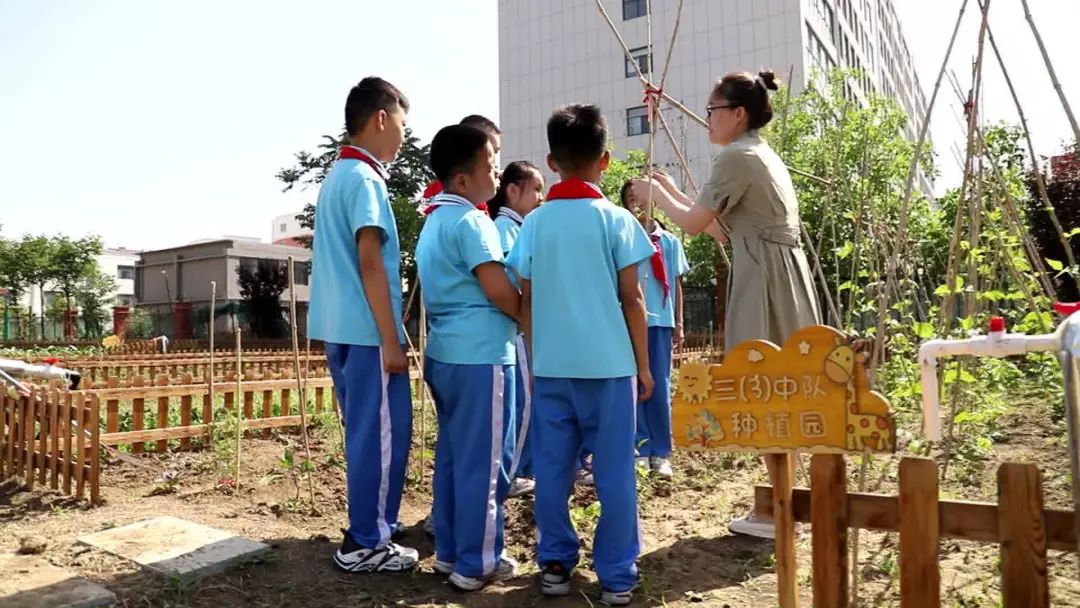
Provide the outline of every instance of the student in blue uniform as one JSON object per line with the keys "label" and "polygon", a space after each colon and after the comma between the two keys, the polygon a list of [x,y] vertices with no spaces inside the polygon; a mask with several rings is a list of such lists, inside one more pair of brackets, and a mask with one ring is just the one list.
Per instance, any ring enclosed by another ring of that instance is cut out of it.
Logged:
{"label": "student in blue uniform", "polygon": [[592,469],[602,509],[593,546],[595,568],[602,587],[601,602],[617,605],[629,604],[637,579],[637,559],[640,549],[634,465],[635,413],[638,397],[649,398],[654,383],[649,368],[644,299],[638,281],[637,264],[650,258],[654,250],[647,235],[631,213],[607,201],[596,184],[609,162],[606,122],[596,106],[574,104],[556,110],[548,122],[549,165],[562,179],[551,188],[546,203],[527,216],[508,262],[522,279],[522,313],[535,379],[533,398],[533,449],[536,490],[535,514],[539,531],[538,558],[541,568],[541,592],[548,596],[569,594],[571,574],[579,559],[579,542],[569,517],[568,502],[582,445],[592,454]]}
{"label": "student in blue uniform", "polygon": [[[537,167],[527,161],[516,161],[508,164],[501,174],[499,188],[494,198],[488,202],[488,211],[498,231],[503,255],[509,255],[525,217],[542,203],[543,198],[544,180]],[[517,358],[516,395],[517,444],[512,467],[516,475],[508,495],[514,497],[532,492],[535,486],[532,469],[531,438],[529,431],[531,412],[531,389],[528,356],[523,334],[518,334],[516,342]],[[510,279],[517,285],[521,284],[513,274]]]}
{"label": "student in blue uniform", "polygon": [[[475,127],[483,131],[487,134],[495,152],[496,166],[498,166],[498,160],[501,147],[501,138],[502,132],[494,122],[485,116],[477,114],[471,114],[461,119],[458,124]],[[441,180],[435,178],[425,189],[422,194],[423,199],[429,200],[443,191],[443,184]],[[429,512],[422,525],[424,531],[428,536],[435,537],[434,519]]]}
{"label": "student in blue uniform", "polygon": [[638,466],[649,469],[661,478],[671,479],[673,473],[669,459],[672,449],[670,376],[672,372],[672,352],[683,342],[683,318],[682,277],[689,269],[683,246],[675,235],[670,232],[658,221],[647,215],[647,202],[635,198],[631,189],[633,181],[626,181],[620,192],[621,204],[637,217],[653,242],[655,251],[649,262],[639,265],[639,275],[646,302],[650,367],[656,386],[651,399],[639,402],[637,410],[637,436]]}
{"label": "student in blue uniform", "polygon": [[445,190],[434,197],[425,212],[428,216],[418,240],[416,255],[420,283],[430,325],[424,370],[438,413],[439,431],[435,456],[433,517],[436,555],[435,571],[449,575],[450,584],[465,591],[478,590],[491,581],[512,578],[517,564],[503,554],[503,503],[510,484],[510,468],[515,446],[515,335],[520,313],[520,295],[506,273],[497,229],[486,213],[486,201],[495,194],[498,180],[493,146],[486,132],[468,125],[452,125],[439,130],[431,143],[431,166]]}
{"label": "student in blue uniform", "polygon": [[414,568],[419,553],[390,541],[399,511],[411,438],[412,411],[403,332],[399,240],[388,193],[386,164],[393,160],[402,145],[408,101],[396,87],[377,77],[365,78],[350,91],[345,106],[346,129],[353,145],[345,146],[321,185],[315,213],[315,231],[309,319],[309,337],[323,341],[344,424],[349,516],[349,528],[334,560],[337,566],[349,572],[396,572]]}

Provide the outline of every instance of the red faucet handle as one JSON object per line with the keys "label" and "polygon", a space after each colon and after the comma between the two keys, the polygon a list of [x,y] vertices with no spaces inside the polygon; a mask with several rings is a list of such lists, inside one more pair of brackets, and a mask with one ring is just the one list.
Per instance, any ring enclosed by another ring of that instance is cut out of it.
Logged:
{"label": "red faucet handle", "polygon": [[1006,328],[1005,321],[1003,317],[997,316],[992,316],[989,321],[989,331],[992,333],[997,333],[1004,332]]}
{"label": "red faucet handle", "polygon": [[1066,316],[1070,315],[1076,312],[1080,311],[1080,302],[1055,302],[1053,305],[1053,309],[1060,314]]}
{"label": "red faucet handle", "polygon": [[56,365],[59,361],[59,359],[55,357],[50,357],[42,359],[42,362],[48,365],[52,366]]}

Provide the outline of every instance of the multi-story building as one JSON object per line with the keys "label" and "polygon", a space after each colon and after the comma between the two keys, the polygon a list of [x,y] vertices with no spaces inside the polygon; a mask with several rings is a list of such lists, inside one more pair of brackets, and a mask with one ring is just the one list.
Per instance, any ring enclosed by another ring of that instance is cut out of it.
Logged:
{"label": "multi-story building", "polygon": [[302,227],[297,217],[297,213],[285,214],[274,217],[272,221],[272,236],[271,240],[272,244],[298,246],[302,244],[300,239],[305,237],[310,238],[313,234],[312,230]]}
{"label": "multi-story building", "polygon": [[[263,259],[285,264],[290,256],[295,260],[295,285],[299,319],[304,326],[309,298],[309,287],[311,251],[306,248],[263,243],[255,239],[232,237],[193,243],[172,248],[142,252],[135,267],[135,293],[137,306],[155,316],[155,332],[171,335],[189,333],[205,336],[206,326],[205,317],[210,305],[212,292],[211,281],[216,284],[217,321],[215,325],[218,332],[229,332],[234,325],[242,297],[238,280],[241,267],[255,269]],[[181,312],[192,317],[190,322],[175,323],[171,316]],[[280,297],[287,302],[290,294],[287,288]],[[186,325],[183,330],[174,330],[174,326]]]}
{"label": "multi-story building", "polygon": [[[894,96],[911,119],[907,134],[912,139],[925,109],[925,101],[891,0],[686,0],[664,90],[702,117],[713,82],[728,71],[773,68],[798,93],[818,75],[835,66],[861,69],[864,75],[850,83],[848,94],[862,101],[870,91]],[[607,117],[616,155],[647,147],[649,128],[642,83],[592,0],[499,0],[500,126],[504,131],[502,161],[526,159],[546,168],[546,121],[553,108],[573,101],[599,104]],[[656,82],[663,70],[679,5],[678,0],[602,0],[605,7],[642,71],[654,73]],[[698,182],[706,178],[712,153],[703,129],[665,104],[664,115]],[[653,161],[679,174],[674,149],[658,129]],[[651,4],[652,46],[648,44],[647,12]],[[930,183],[924,180],[923,190],[930,191]]]}

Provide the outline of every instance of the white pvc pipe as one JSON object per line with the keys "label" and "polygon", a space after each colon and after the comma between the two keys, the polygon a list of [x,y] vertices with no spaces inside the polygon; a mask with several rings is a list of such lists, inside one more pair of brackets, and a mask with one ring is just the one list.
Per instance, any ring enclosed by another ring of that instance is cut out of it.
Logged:
{"label": "white pvc pipe", "polygon": [[924,422],[924,431],[928,439],[938,442],[941,438],[939,390],[937,378],[937,359],[943,356],[1006,357],[1034,352],[1057,351],[1061,350],[1062,338],[1065,326],[1072,324],[1080,324],[1080,313],[1072,315],[1051,334],[1031,335],[1001,332],[992,332],[986,335],[964,339],[948,340],[938,339],[927,341],[920,346],[918,354],[922,389],[922,399]]}

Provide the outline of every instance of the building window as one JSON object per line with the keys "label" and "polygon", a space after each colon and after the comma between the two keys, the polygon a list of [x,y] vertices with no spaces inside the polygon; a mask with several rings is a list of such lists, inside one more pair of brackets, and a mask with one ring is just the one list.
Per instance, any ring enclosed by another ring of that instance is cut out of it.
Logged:
{"label": "building window", "polygon": [[310,270],[311,266],[310,262],[300,262],[295,264],[294,271],[295,276],[294,277],[296,285],[303,285],[305,286],[309,284]]}
{"label": "building window", "polygon": [[646,16],[648,8],[648,4],[647,0],[623,0],[623,20],[629,20],[645,16]]}
{"label": "building window", "polygon": [[285,233],[287,229],[287,224],[282,222],[279,226],[279,232],[281,233]]}
{"label": "building window", "polygon": [[134,280],[135,276],[135,271],[133,266],[117,266],[117,275],[118,279],[125,280]]}
{"label": "building window", "polygon": [[633,136],[645,134],[649,132],[649,128],[647,110],[647,106],[639,106],[626,109],[627,119],[627,136]]}
{"label": "building window", "polygon": [[643,74],[647,75],[651,73],[652,63],[652,56],[646,47],[638,47],[629,51],[633,58],[634,62],[633,64],[629,59],[625,59],[625,76],[629,78],[637,76],[637,71],[633,65],[636,63],[639,69]]}

